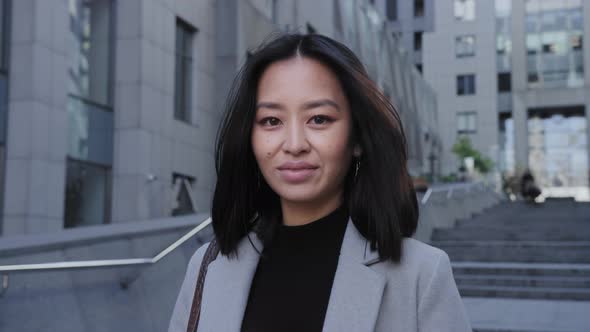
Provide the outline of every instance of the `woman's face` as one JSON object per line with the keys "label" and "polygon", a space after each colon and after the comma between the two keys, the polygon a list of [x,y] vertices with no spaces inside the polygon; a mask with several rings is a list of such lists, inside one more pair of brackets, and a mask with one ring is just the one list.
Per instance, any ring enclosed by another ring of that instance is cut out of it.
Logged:
{"label": "woman's face", "polygon": [[351,116],[348,102],[337,78],[328,67],[313,59],[298,56],[289,59],[276,62],[268,66],[260,78],[257,93],[257,110],[252,132],[252,147],[258,164],[267,183],[281,198],[283,202],[304,203],[320,203],[340,199],[344,179],[351,161],[352,151],[349,140],[351,128]]}

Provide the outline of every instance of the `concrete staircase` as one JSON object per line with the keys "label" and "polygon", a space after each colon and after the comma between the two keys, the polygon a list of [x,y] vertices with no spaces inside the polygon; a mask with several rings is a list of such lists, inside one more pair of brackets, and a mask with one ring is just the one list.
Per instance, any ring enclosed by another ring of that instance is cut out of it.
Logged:
{"label": "concrete staircase", "polygon": [[522,203],[505,202],[469,220],[459,221],[453,229],[437,229],[433,232],[431,244],[444,250],[448,253],[453,263],[454,275],[461,294],[470,297],[497,297],[530,299],[573,300],[590,301],[590,204],[561,199],[547,201],[543,204],[534,206]]}

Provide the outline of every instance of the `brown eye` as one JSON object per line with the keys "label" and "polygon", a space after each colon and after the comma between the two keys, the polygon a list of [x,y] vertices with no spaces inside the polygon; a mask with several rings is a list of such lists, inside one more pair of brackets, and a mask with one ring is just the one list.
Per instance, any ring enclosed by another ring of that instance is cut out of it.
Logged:
{"label": "brown eye", "polygon": [[316,125],[323,125],[328,123],[332,120],[328,117],[321,115],[317,115],[311,118],[312,122],[312,123]]}
{"label": "brown eye", "polygon": [[275,117],[266,117],[260,121],[260,124],[266,126],[276,126],[280,124],[280,120]]}

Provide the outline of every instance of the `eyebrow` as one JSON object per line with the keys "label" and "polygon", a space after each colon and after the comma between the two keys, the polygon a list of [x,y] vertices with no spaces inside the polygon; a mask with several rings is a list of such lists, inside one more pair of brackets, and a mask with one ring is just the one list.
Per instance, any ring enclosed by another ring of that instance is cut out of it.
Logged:
{"label": "eyebrow", "polygon": [[[335,102],[329,99],[321,99],[309,101],[304,103],[302,107],[303,110],[308,110],[319,107],[326,106],[332,106],[336,111],[340,111],[339,105]],[[266,108],[279,110],[283,110],[284,108],[283,104],[272,102],[260,102],[256,104],[256,109],[261,108]]]}

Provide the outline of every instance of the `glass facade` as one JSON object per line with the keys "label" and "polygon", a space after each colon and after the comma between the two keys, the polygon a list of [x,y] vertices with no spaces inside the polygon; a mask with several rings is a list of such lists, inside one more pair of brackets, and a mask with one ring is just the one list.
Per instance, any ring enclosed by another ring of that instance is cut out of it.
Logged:
{"label": "glass facade", "polygon": [[555,187],[588,187],[589,183],[588,178],[587,122],[584,113],[584,106],[556,110],[552,109],[530,110],[528,122],[529,154],[529,165],[539,184],[542,188]]}
{"label": "glass facade", "polygon": [[190,122],[192,92],[192,83],[193,49],[192,51],[193,37],[196,30],[184,21],[177,19],[176,30],[176,48],[175,71],[175,87],[174,91],[175,95],[174,115],[175,119],[186,122]]}
{"label": "glass facade", "polygon": [[68,54],[69,65],[68,72],[68,154],[66,171],[65,216],[64,227],[72,227],[108,223],[110,219],[110,190],[113,156],[113,124],[112,71],[113,33],[112,0],[69,0],[69,17],[70,29],[67,39],[70,48]]}
{"label": "glass facade", "polygon": [[475,35],[463,35],[456,37],[455,42],[455,53],[457,58],[475,56]]}
{"label": "glass facade", "polygon": [[527,74],[529,87],[578,87],[584,85],[583,44],[583,13],[581,0],[526,0],[526,37],[527,59]]}

